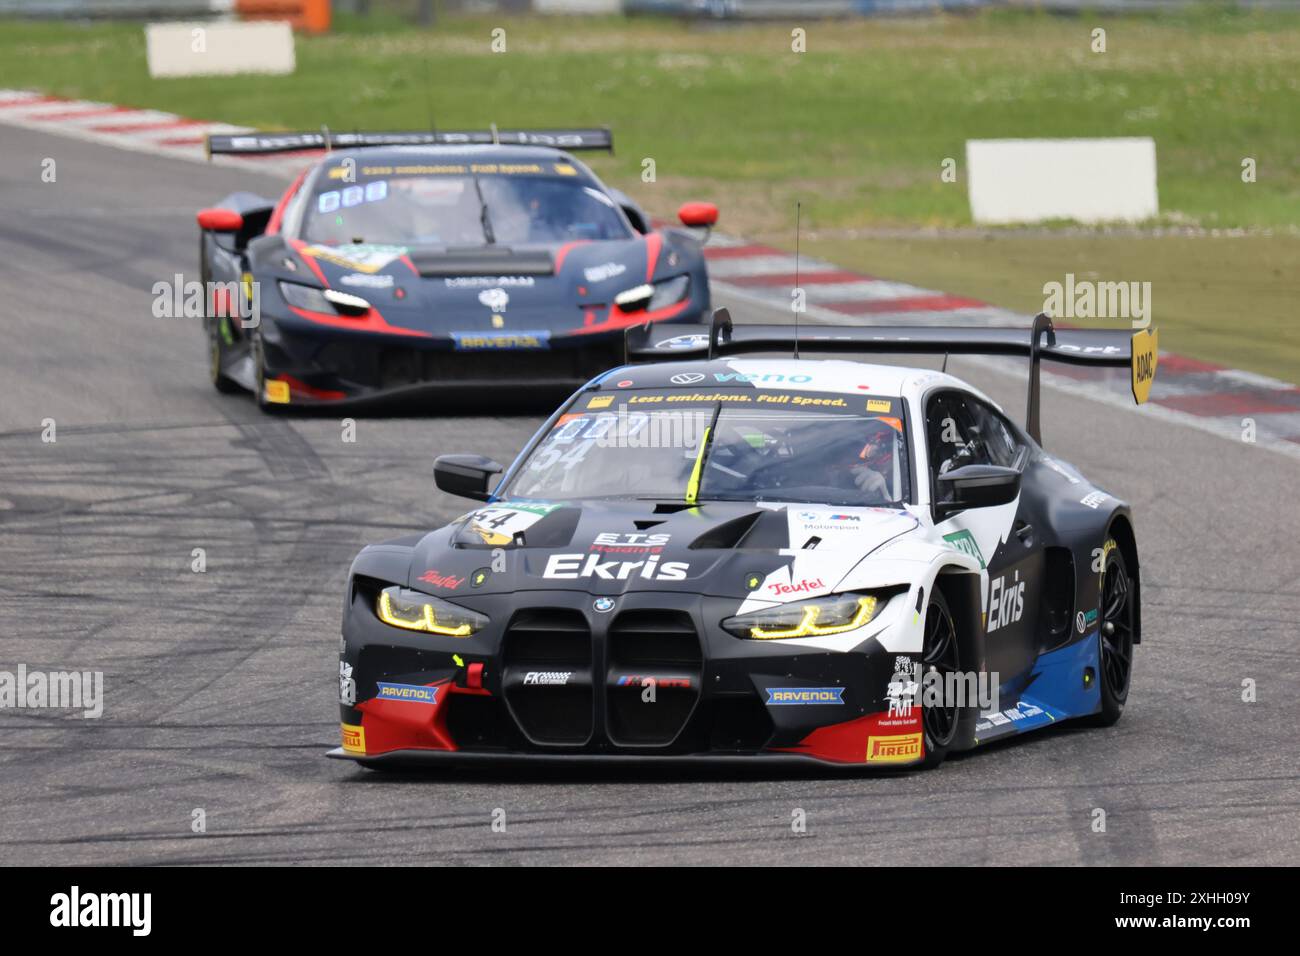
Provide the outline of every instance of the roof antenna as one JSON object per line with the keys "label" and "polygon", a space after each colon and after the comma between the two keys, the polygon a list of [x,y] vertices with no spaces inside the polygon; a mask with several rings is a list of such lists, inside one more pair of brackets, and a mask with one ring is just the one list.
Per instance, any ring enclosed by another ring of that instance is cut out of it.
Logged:
{"label": "roof antenna", "polygon": [[330,130],[327,125],[322,124],[321,129],[324,141],[326,153],[332,152],[332,142]]}
{"label": "roof antenna", "polygon": [[425,89],[426,107],[430,132],[436,134],[436,127],[431,90],[432,88],[430,66],[429,60],[427,58],[424,63],[425,69]]}
{"label": "roof antenna", "polygon": [[801,202],[796,202],[796,247],[795,264],[794,315],[794,358],[799,359],[799,321],[800,303],[797,299],[801,293],[800,284],[800,238],[801,216]]}
{"label": "roof antenna", "polygon": [[948,360],[949,356],[949,352],[945,351],[944,356],[943,362],[941,368],[941,372],[946,373],[946,367]]}
{"label": "roof antenna", "polygon": [[498,129],[497,125],[494,122],[489,124],[492,137],[492,145],[500,145]]}

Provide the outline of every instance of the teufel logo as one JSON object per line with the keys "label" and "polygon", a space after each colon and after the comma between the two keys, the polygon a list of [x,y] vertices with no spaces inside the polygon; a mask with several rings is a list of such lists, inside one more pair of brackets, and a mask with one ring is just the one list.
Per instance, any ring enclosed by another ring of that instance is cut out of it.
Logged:
{"label": "teufel logo", "polygon": [[820,579],[805,579],[791,584],[773,583],[768,585],[768,589],[775,595],[779,596],[791,594],[809,592],[825,588],[824,582]]}
{"label": "teufel logo", "polygon": [[1021,619],[1024,608],[1024,594],[1026,582],[1020,580],[1018,570],[1009,584],[1002,575],[991,580],[988,613],[987,631],[992,632],[998,629],[1017,622]]}
{"label": "teufel logo", "polygon": [[453,590],[461,586],[466,578],[462,577],[457,577],[453,575],[441,575],[435,570],[428,570],[418,579],[422,582],[438,587]]}
{"label": "teufel logo", "polygon": [[490,288],[479,293],[478,298],[479,302],[488,308],[497,313],[505,311],[509,300],[508,294],[501,288]]}

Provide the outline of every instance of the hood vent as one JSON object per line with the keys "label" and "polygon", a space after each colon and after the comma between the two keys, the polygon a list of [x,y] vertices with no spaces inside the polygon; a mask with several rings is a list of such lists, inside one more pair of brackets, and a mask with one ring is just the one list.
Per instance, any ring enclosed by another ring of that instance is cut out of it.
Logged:
{"label": "hood vent", "polygon": [[689,547],[693,550],[710,549],[734,549],[739,547],[765,512],[761,511],[753,511],[722,523],[696,538]]}

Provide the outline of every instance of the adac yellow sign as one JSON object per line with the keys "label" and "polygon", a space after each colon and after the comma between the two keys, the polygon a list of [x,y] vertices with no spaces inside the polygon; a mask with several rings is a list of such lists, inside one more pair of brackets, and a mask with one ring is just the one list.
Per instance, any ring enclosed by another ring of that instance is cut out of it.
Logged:
{"label": "adac yellow sign", "polygon": [[1132,392],[1136,402],[1141,405],[1147,401],[1154,381],[1158,360],[1157,331],[1152,329],[1137,331],[1133,336],[1131,348]]}

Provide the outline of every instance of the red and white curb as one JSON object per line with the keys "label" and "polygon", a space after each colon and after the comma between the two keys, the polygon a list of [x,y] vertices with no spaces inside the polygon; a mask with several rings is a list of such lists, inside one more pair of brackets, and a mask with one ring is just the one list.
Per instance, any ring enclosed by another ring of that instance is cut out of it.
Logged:
{"label": "red and white curb", "polygon": [[[118,106],[99,102],[63,99],[29,91],[0,90],[0,123],[62,135],[123,149],[183,160],[207,163],[206,140],[208,135],[248,132],[250,128],[186,118],[167,112]],[[304,154],[253,157],[219,157],[213,160],[224,165],[250,165],[274,173],[289,175],[297,172],[304,163]]]}
{"label": "red and white curb", "polygon": [[[796,257],[782,250],[714,232],[705,250],[712,285],[719,298],[790,311],[796,284],[805,291],[806,316],[825,324],[949,324],[1029,326],[1030,317],[971,299],[848,271],[826,261]],[[1052,366],[1044,369],[1043,381],[1052,387],[1240,441],[1252,426],[1256,445],[1300,459],[1300,388],[1286,382],[1162,351],[1155,387],[1148,405],[1133,407],[1127,371]],[[320,151],[263,157],[207,157],[205,143],[209,134],[248,132],[248,128],[189,119],[171,113],[53,97],[30,91],[0,90],[0,124],[17,126],[186,161],[242,166],[285,177],[293,176]],[[982,365],[1023,374],[1009,359],[989,359]]]}

